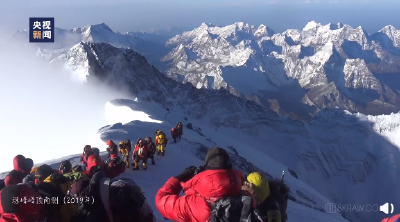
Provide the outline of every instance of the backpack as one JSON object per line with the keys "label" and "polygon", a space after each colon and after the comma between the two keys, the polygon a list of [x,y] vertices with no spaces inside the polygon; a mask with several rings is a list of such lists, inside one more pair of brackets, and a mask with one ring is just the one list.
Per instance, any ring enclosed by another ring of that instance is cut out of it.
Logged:
{"label": "backpack", "polygon": [[125,146],[124,148],[127,149],[128,153],[132,152],[131,151],[131,142],[128,138],[127,140],[124,140],[123,142]]}
{"label": "backpack", "polygon": [[148,144],[147,142],[147,147],[149,151],[149,153],[150,153],[154,154],[156,150],[156,147],[154,142],[149,142]]}
{"label": "backpack", "polygon": [[94,174],[90,180],[88,186],[84,187],[80,192],[83,197],[90,197],[90,199],[94,199],[94,202],[82,201],[78,203],[78,212],[73,217],[70,221],[79,222],[85,222],[92,221],[101,222],[106,221],[108,222],[108,218],[107,213],[102,203],[101,198],[99,187],[101,180],[107,176],[101,171]]}
{"label": "backpack", "polygon": [[53,220],[55,221],[60,220],[63,218],[67,218],[73,214],[73,212],[70,212],[70,215],[63,215],[63,212],[66,212],[65,209],[73,206],[73,205],[65,203],[65,198],[66,194],[62,188],[61,184],[62,184],[69,180],[68,178],[64,177],[60,174],[53,174],[47,178],[44,182],[40,182],[37,186],[39,193],[45,202],[45,199],[51,200],[51,204],[46,204],[46,214],[49,218],[51,222]]}
{"label": "backpack", "polygon": [[253,197],[245,194],[240,195],[217,199],[216,201],[207,201],[209,205],[211,210],[211,214],[210,218],[208,222],[262,222],[267,220],[258,213],[258,212],[253,206]]}
{"label": "backpack", "polygon": [[110,180],[109,189],[109,201],[110,209],[112,213],[114,221],[153,221],[153,216],[152,211],[150,207],[147,202],[142,190],[132,179],[126,178],[119,178]]}
{"label": "backpack", "polygon": [[68,190],[68,195],[76,197],[82,197],[82,193],[84,192],[86,188],[89,184],[90,180],[87,176],[82,174],[82,177],[79,178],[74,180],[69,191]]}
{"label": "backpack", "polygon": [[288,200],[289,188],[282,182],[278,180],[272,180],[268,181],[270,192],[271,197],[276,201],[278,202],[281,213],[281,220],[282,222],[286,222],[287,220],[287,204]]}

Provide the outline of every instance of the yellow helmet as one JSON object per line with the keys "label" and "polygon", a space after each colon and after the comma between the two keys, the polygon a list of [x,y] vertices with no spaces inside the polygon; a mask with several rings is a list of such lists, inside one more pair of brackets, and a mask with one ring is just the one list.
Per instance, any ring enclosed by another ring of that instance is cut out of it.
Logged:
{"label": "yellow helmet", "polygon": [[124,145],[123,141],[121,141],[118,146],[119,148],[123,148],[124,146]]}
{"label": "yellow helmet", "polygon": [[268,182],[261,174],[257,172],[252,172],[254,173],[249,174],[247,178],[247,181],[251,183],[254,187],[256,192],[258,195],[261,202],[265,200],[270,194],[270,191]]}

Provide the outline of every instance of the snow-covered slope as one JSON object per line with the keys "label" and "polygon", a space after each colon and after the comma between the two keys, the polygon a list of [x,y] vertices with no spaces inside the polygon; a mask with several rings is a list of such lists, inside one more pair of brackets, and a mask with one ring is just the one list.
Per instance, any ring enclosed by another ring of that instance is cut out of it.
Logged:
{"label": "snow-covered slope", "polygon": [[397,91],[398,87],[392,84],[394,78],[400,77],[400,48],[399,43],[400,31],[391,26],[387,26],[378,32],[371,35],[365,32],[362,27],[353,28],[348,25],[338,24],[330,24],[324,25],[311,21],[301,30],[290,29],[280,33],[275,33],[265,25],[255,27],[243,22],[239,22],[223,27],[203,23],[200,27],[169,39],[166,45],[174,47],[163,60],[173,62],[168,72],[170,77],[182,82],[189,82],[199,88],[228,88],[235,94],[241,94],[265,106],[271,106],[279,113],[307,119],[321,109],[339,107],[347,110],[369,114],[386,114],[400,111],[400,98]]}
{"label": "snow-covered slope", "polygon": [[[226,148],[230,153],[235,168],[241,170],[247,174],[254,171],[265,172],[269,177],[271,176],[278,178],[282,170],[288,169],[252,147],[245,147],[240,145],[245,141],[228,138],[218,132],[210,133],[212,130],[203,125],[197,125],[197,121],[193,121],[193,130],[185,128],[184,137],[176,144],[169,144],[166,150],[166,156],[162,157],[156,155],[156,165],[149,165],[148,171],[136,171],[128,170],[122,176],[130,177],[136,181],[143,189],[145,194],[156,213],[157,221],[165,221],[155,207],[154,199],[157,191],[169,177],[177,175],[185,168],[192,165],[198,166],[202,165],[208,147],[212,147],[216,145],[214,139],[221,137],[223,138],[218,145]],[[103,141],[110,139],[118,141],[128,138],[134,140],[138,137],[144,137],[153,135],[155,129],[160,129],[167,132],[173,125],[174,121],[178,118],[177,114],[165,114],[163,110],[155,104],[143,104],[139,102],[124,100],[117,100],[106,104],[106,112],[110,119],[116,120],[119,118],[122,123],[118,123],[104,127],[99,130],[100,136]],[[339,214],[328,214],[324,212],[324,204],[330,201],[305,183],[296,179],[288,173],[285,177],[286,183],[291,187],[291,199],[289,203],[288,213],[289,221],[305,222],[316,221],[330,221],[335,222],[348,221]],[[79,154],[66,157],[46,162],[56,169],[64,158],[72,161],[73,165],[79,164]],[[143,109],[153,110],[157,115],[153,116],[153,119],[146,117],[145,113],[131,110],[133,107]],[[235,144],[235,148],[229,148],[226,144]],[[309,198],[311,202],[303,199],[302,196]],[[133,121],[125,123],[126,119],[130,119]],[[105,153],[102,153],[102,157],[106,158]],[[101,150],[105,150],[102,146]]]}
{"label": "snow-covered slope", "polygon": [[[398,158],[400,158],[399,149],[394,145],[376,128],[376,124],[381,125],[385,124],[380,118],[374,123],[373,117],[365,117],[360,114],[352,115],[339,109],[322,110],[313,120],[304,123],[277,116],[276,114],[251,101],[239,98],[222,89],[218,90],[197,89],[190,84],[181,84],[165,76],[154,67],[148,64],[145,58],[132,50],[116,48],[108,44],[90,44],[80,43],[51,63],[60,64],[72,70],[79,70],[89,76],[85,79],[90,83],[90,75],[98,76],[119,86],[126,85],[134,96],[138,97],[138,101],[160,103],[162,107],[148,108],[131,101],[124,101],[125,105],[133,107],[148,114],[153,118],[160,115],[156,110],[169,108],[176,118],[171,123],[187,117],[192,121],[198,121],[202,129],[202,133],[219,145],[224,146],[232,146],[237,149],[251,147],[256,148],[238,153],[251,162],[259,161],[259,167],[266,171],[271,167],[270,163],[275,160],[289,167],[294,175],[334,202],[342,204],[364,204],[393,202],[394,206],[400,202],[395,198],[400,188],[395,185],[399,175]],[[345,213],[357,222],[372,218],[379,219],[379,213],[353,212]],[[313,199],[305,201],[312,203]],[[210,135],[218,132],[217,136]]]}

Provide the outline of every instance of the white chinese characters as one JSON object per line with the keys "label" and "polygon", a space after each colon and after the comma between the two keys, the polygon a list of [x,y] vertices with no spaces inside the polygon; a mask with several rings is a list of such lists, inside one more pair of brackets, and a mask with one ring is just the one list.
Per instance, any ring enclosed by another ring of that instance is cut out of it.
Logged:
{"label": "white chinese characters", "polygon": [[50,30],[51,29],[50,25],[51,27],[51,21],[43,21],[42,23],[43,29],[47,29]]}
{"label": "white chinese characters", "polygon": [[35,21],[33,24],[33,29],[41,29],[41,25],[39,21]]}
{"label": "white chinese characters", "polygon": [[51,39],[51,31],[43,31],[43,39],[46,38]]}

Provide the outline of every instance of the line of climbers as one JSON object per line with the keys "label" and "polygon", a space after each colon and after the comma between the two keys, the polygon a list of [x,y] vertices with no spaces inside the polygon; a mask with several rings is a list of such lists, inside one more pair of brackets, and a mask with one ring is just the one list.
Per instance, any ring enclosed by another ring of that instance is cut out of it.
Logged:
{"label": "line of climbers", "polygon": [[115,222],[131,221],[146,222],[156,222],[153,212],[145,197],[141,188],[130,178],[119,176],[125,169],[123,162],[118,167],[112,160],[104,164],[95,148],[89,151],[89,146],[85,146],[85,151],[93,153],[88,157],[86,170],[80,165],[73,166],[69,160],[62,161],[57,171],[48,165],[44,164],[33,168],[33,161],[18,154],[13,160],[14,168],[3,181],[3,186],[0,192],[0,222]]}
{"label": "line of climbers", "polygon": [[[0,192],[0,222],[117,222],[155,222],[154,214],[146,199],[141,188],[130,178],[120,177],[111,178],[107,175],[105,170],[97,167],[98,162],[88,163],[88,170],[84,171],[80,165],[73,166],[69,160],[64,160],[57,171],[46,164],[33,168],[33,161],[18,154],[13,160],[14,168],[4,180],[5,185]],[[205,158],[205,164],[199,167],[191,166],[182,171],[179,175],[170,178],[158,191],[155,198],[155,203],[158,210],[165,219],[180,222],[193,222],[197,221],[218,222],[287,222],[286,210],[289,190],[282,180],[266,180],[259,172],[253,172],[246,177],[240,171],[234,170],[228,153],[221,147],[210,148]],[[396,215],[390,218],[385,218],[382,222],[397,222],[400,215]],[[99,156],[96,152],[90,156]],[[184,195],[180,196],[182,190]]]}
{"label": "line of climbers", "polygon": [[[165,156],[165,149],[168,143],[168,139],[163,131],[157,129],[155,133],[155,142],[153,142],[151,137],[146,137],[145,139],[139,138],[136,143],[135,147],[132,151],[132,145],[131,141],[128,139],[121,141],[118,145],[112,140],[107,141],[107,150],[110,161],[116,164],[120,164],[121,160],[119,154],[120,152],[123,159],[122,162],[125,167],[128,168],[132,165],[134,170],[139,170],[139,162],[142,161],[142,167],[145,171],[147,168],[147,160],[150,159],[153,166],[155,163],[154,154]],[[90,145],[84,146],[84,150],[81,156],[81,163],[86,167],[89,158],[93,153],[97,153],[99,155],[99,148],[92,148]],[[175,143],[177,138],[182,135],[182,126],[180,122],[176,125],[178,130],[172,130],[171,133],[173,139]],[[130,157],[131,151],[133,163],[130,165]]]}
{"label": "line of climbers", "polygon": [[[0,222],[31,222],[35,221],[58,222],[82,221],[89,222],[93,221],[104,222],[155,222],[152,210],[143,194],[142,190],[132,179],[123,177],[112,171],[114,165],[103,163],[97,151],[85,145],[85,152],[93,152],[86,161],[87,166],[85,171],[81,165],[72,166],[69,160],[63,160],[57,171],[46,164],[33,168],[33,162],[20,154],[14,158],[14,171],[18,173],[11,173],[5,178],[6,185],[0,192]],[[286,214],[288,195],[288,188],[280,181],[268,181],[260,174],[256,172],[252,173],[246,177],[239,171],[233,169],[228,153],[224,149],[216,147],[209,150],[206,156],[204,165],[199,167],[191,166],[187,168],[179,175],[171,178],[160,188],[155,198],[156,207],[166,219],[179,222],[206,221],[216,222],[220,221],[245,222],[261,221],[276,222],[285,222],[287,218]],[[178,195],[184,190],[184,196]]]}
{"label": "line of climbers", "polygon": [[[112,139],[106,142],[109,159],[104,163],[100,156],[100,150],[89,145],[85,146],[81,155],[81,164],[73,166],[69,160],[62,161],[57,171],[50,166],[46,164],[33,168],[34,164],[32,159],[26,158],[22,155],[17,155],[13,160],[14,169],[6,176],[4,180],[0,180],[0,222],[29,222],[37,221],[56,222],[83,221],[87,222],[94,221],[114,222],[130,221],[151,222],[155,221],[152,210],[148,204],[141,189],[135,182],[128,178],[118,178],[129,166],[129,158],[131,151],[131,140],[125,140],[116,145]],[[155,144],[150,136],[145,139],[138,139],[132,156],[134,168],[137,171],[139,161],[143,161],[143,169],[147,169],[147,158],[151,159],[153,166],[155,163],[154,154],[164,156],[168,140],[164,132],[156,130]],[[171,131],[171,135],[174,140],[182,135],[182,124],[178,123],[176,129]],[[57,196],[57,203],[45,204],[38,204],[52,199]],[[97,205],[86,200],[91,198],[96,200]],[[118,156],[120,152],[123,159]]]}

